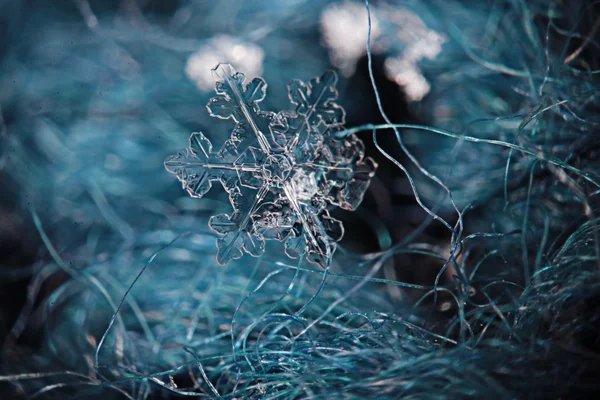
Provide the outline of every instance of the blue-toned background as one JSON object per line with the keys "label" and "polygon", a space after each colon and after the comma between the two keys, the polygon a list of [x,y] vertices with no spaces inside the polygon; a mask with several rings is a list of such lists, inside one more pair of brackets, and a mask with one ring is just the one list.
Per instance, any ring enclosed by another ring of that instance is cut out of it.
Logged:
{"label": "blue-toned background", "polygon": [[[598,79],[600,43],[599,5],[589,1],[373,1],[371,5],[372,70],[387,118],[379,110],[367,67],[367,11],[362,1],[202,1],[106,0],[5,1],[0,7],[0,398],[111,398],[150,399],[182,397],[286,399],[317,398],[592,398],[598,391],[600,356],[598,196],[600,192]],[[292,78],[306,81],[332,68],[339,74],[339,102],[346,110],[346,128],[354,128],[379,167],[358,211],[331,210],[347,229],[328,271],[286,257],[281,243],[269,243],[263,258],[244,257],[223,268],[216,263],[215,235],[207,227],[209,216],[230,211],[229,199],[217,184],[203,200],[190,198],[163,165],[164,158],[186,146],[190,133],[201,131],[218,147],[229,137],[234,124],[210,117],[205,105],[215,92],[210,70],[223,60],[250,77],[261,76],[269,83],[263,110],[290,109],[286,85]],[[119,307],[124,295],[144,265],[145,271]],[[403,125],[391,130],[385,121]]]}

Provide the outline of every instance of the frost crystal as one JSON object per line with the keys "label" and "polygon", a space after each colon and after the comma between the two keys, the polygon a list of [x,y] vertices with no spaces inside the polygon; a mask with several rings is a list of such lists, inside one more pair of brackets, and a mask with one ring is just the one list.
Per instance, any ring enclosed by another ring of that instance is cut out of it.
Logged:
{"label": "frost crystal", "polygon": [[273,239],[285,242],[285,253],[292,258],[306,257],[310,261],[324,267],[335,250],[335,243],[341,239],[344,231],[341,222],[329,216],[328,206],[336,206],[353,211],[360,203],[377,166],[371,158],[364,158],[364,145],[354,134],[339,138],[334,135],[344,123],[345,110],[334,102],[337,97],[335,72],[329,71],[305,84],[297,79],[288,84],[290,101],[296,106],[294,111],[269,112],[260,110],[259,104],[265,97],[267,85],[263,79],[256,78],[244,85],[244,74],[238,73],[228,64],[220,64],[213,70],[217,96],[211,99],[207,106],[211,116],[222,119],[233,119],[236,124],[230,137],[218,152],[213,152],[211,142],[199,131],[190,136],[190,146],[165,160],[165,169],[175,174],[191,197],[200,198],[210,190],[213,182],[219,181],[228,193],[233,209],[233,213],[217,215],[210,218],[209,227],[217,233],[217,261],[223,265],[242,256],[244,252],[256,257],[263,253],[265,240]]}

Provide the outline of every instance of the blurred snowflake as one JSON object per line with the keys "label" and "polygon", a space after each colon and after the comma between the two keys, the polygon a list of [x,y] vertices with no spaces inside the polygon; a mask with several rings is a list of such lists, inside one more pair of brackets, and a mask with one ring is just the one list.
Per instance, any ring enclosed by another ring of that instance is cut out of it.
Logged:
{"label": "blurred snowflake", "polygon": [[[430,91],[430,85],[422,74],[418,64],[424,59],[433,60],[440,53],[447,38],[442,34],[429,29],[424,21],[414,12],[405,7],[383,3],[377,7],[371,6],[371,49],[373,54],[385,53],[387,55],[384,66],[387,77],[402,87],[409,101],[419,101]],[[329,50],[331,62],[346,76],[352,75],[360,58],[366,55],[366,43],[368,30],[367,13],[364,3],[346,1],[332,4],[325,8],[321,15],[321,28],[324,44]]]}
{"label": "blurred snowflake", "polygon": [[[330,59],[335,67],[339,68],[343,76],[351,76],[355,71],[358,60],[367,53],[365,45],[368,31],[367,12],[364,3],[346,1],[342,3],[334,3],[325,8],[321,15],[320,26],[324,44],[329,49]],[[375,11],[375,7],[371,5],[372,21],[371,37],[373,53],[379,53],[387,48],[379,38],[381,33],[380,23]]]}
{"label": "blurred snowflake", "polygon": [[165,160],[165,169],[175,174],[191,197],[200,198],[210,190],[213,181],[219,181],[229,195],[234,212],[210,217],[209,226],[219,235],[217,261],[223,265],[242,256],[244,252],[256,257],[263,253],[265,240],[273,239],[285,242],[285,253],[292,258],[306,257],[310,261],[324,267],[335,250],[335,243],[344,236],[341,222],[331,217],[327,209],[329,204],[353,211],[360,203],[377,166],[371,158],[364,158],[364,145],[355,135],[335,136],[344,122],[345,110],[335,103],[337,76],[331,70],[305,84],[297,79],[288,84],[290,101],[296,106],[294,111],[267,112],[260,110],[258,103],[264,99],[267,85],[263,79],[257,77],[244,85],[244,74],[238,73],[228,64],[220,64],[213,70],[217,96],[211,99],[207,106],[211,116],[222,119],[233,119],[236,124],[230,137],[218,152],[213,152],[211,142],[199,131],[190,136],[190,146]]}
{"label": "blurred snowflake", "polygon": [[409,101],[420,101],[430,90],[430,86],[417,64],[424,59],[434,60],[442,50],[442,46],[448,39],[442,34],[429,29],[419,16],[407,9],[388,6],[383,9],[388,21],[393,24],[394,37],[404,46],[401,52],[396,57],[390,57],[385,60],[385,72],[388,77],[402,87]]}
{"label": "blurred snowflake", "polygon": [[206,66],[216,65],[222,60],[230,60],[233,65],[244,69],[249,77],[253,78],[261,75],[263,66],[264,52],[261,47],[254,44],[232,36],[221,34],[215,36],[206,42],[207,43],[191,55],[187,61],[185,70],[188,78],[192,80],[201,91],[206,92],[210,91],[214,86],[214,80]]}

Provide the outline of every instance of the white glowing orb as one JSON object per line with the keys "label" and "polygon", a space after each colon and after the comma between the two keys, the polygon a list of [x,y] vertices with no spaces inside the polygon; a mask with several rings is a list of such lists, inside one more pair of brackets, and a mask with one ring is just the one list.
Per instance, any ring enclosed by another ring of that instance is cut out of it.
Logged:
{"label": "white glowing orb", "polygon": [[222,62],[226,62],[246,71],[246,76],[251,79],[260,76],[263,70],[264,51],[259,46],[228,35],[216,35],[197,51],[190,56],[187,62],[185,70],[187,75],[196,85],[201,91],[205,92],[212,91],[214,87],[214,79],[210,70]]}
{"label": "white glowing orb", "polygon": [[[332,64],[339,69],[344,76],[349,76],[353,74],[356,68],[356,64],[359,59],[366,54],[366,43],[368,31],[368,21],[366,8],[363,3],[347,2],[329,5],[321,14],[321,30],[323,37],[324,44],[329,50]],[[380,49],[376,42],[380,32],[378,20],[375,15],[376,10],[371,6],[371,38],[374,52],[378,52]]]}

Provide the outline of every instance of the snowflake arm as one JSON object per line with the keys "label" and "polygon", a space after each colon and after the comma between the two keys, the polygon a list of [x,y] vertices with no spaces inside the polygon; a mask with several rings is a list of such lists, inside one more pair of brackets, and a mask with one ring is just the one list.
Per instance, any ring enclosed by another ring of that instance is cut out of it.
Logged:
{"label": "snowflake arm", "polygon": [[177,154],[167,158],[164,163],[167,171],[175,174],[182,184],[183,188],[188,191],[191,197],[201,198],[211,189],[213,181],[220,181],[226,189],[232,188],[239,182],[243,184],[251,182],[251,177],[260,171],[261,167],[257,164],[252,162],[248,163],[241,157],[222,151],[218,154],[212,153],[212,143],[200,132],[195,132],[190,137],[190,148],[180,150]]}
{"label": "snowflake arm", "polygon": [[301,147],[308,142],[313,145],[317,144],[323,133],[329,128],[344,124],[345,114],[344,109],[334,102],[337,98],[338,94],[335,88],[337,81],[337,75],[332,71],[327,71],[319,78],[310,79],[308,85],[299,80],[292,80],[288,86],[288,95],[290,100],[297,108],[292,112],[281,111],[276,117],[277,121],[271,129],[276,143],[285,148],[288,152],[293,153],[297,146]]}
{"label": "snowflake arm", "polygon": [[212,71],[216,81],[216,88],[217,96],[211,99],[207,106],[212,116],[223,119],[227,119],[231,118],[239,125],[238,130],[245,130],[246,125],[252,130],[261,149],[266,154],[272,153],[271,146],[263,132],[266,123],[267,129],[269,121],[273,116],[269,113],[260,112],[258,103],[264,99],[266,92],[266,84],[264,80],[260,78],[255,78],[244,87],[243,84],[245,78],[243,74],[236,72],[229,64],[220,64]]}
{"label": "snowflake arm", "polygon": [[290,183],[284,187],[285,193],[291,207],[295,213],[299,224],[290,234],[285,244],[286,254],[291,258],[297,258],[301,257],[306,253],[308,260],[324,268],[335,251],[335,242],[341,240],[343,233],[343,227],[340,221],[333,219],[325,210],[323,216],[319,217],[316,208],[309,205],[302,205],[299,201],[294,183]]}
{"label": "snowflake arm", "polygon": [[210,228],[218,234],[217,245],[218,249],[217,260],[221,265],[225,265],[230,261],[241,257],[244,251],[253,256],[260,256],[264,251],[264,239],[256,235],[253,229],[247,229],[252,223],[252,218],[261,203],[269,192],[269,185],[263,185],[255,195],[251,203],[247,204],[250,196],[244,196],[237,190],[231,194],[232,199],[232,203],[236,205],[235,210],[231,215],[223,214],[217,215],[210,218],[209,223]]}
{"label": "snowflake arm", "polygon": [[338,94],[335,88],[337,81],[337,75],[332,71],[327,71],[319,78],[310,79],[308,86],[299,80],[293,80],[289,85],[289,97],[292,103],[296,105],[295,113],[297,114],[301,122],[294,132],[288,145],[289,151],[294,151],[297,145],[301,145],[306,141],[312,130],[322,122],[325,126],[330,127],[341,125],[344,123],[345,115],[344,109],[338,105],[334,103]]}

